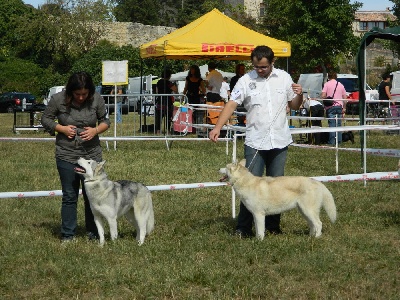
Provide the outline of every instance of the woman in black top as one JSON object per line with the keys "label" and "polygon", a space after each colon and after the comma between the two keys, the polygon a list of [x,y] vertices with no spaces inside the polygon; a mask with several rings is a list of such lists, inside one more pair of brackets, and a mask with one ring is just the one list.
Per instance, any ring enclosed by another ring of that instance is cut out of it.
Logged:
{"label": "woman in black top", "polygon": [[[383,74],[382,75],[382,80],[378,87],[379,96],[379,100],[391,100],[391,96],[390,92],[391,86],[390,79],[390,75],[389,73],[385,73]],[[381,106],[385,107],[389,107],[389,103],[387,102],[386,102]]]}
{"label": "woman in black top", "polygon": [[[200,68],[196,65],[192,65],[189,70],[186,78],[185,85],[183,92],[187,97],[189,104],[198,104],[202,103],[202,98],[206,91],[205,84],[201,77]],[[193,115],[193,119],[195,124],[203,124],[204,111],[195,109]]]}

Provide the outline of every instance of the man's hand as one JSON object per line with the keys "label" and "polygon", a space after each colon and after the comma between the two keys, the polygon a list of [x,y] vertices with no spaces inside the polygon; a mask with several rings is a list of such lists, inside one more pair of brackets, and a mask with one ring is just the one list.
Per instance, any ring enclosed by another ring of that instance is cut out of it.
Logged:
{"label": "man's hand", "polygon": [[220,130],[215,128],[209,132],[209,139],[214,142],[217,142],[218,139],[220,134]]}
{"label": "man's hand", "polygon": [[292,85],[292,89],[295,94],[298,95],[302,95],[303,93],[302,88],[300,84],[297,84],[293,83]]}

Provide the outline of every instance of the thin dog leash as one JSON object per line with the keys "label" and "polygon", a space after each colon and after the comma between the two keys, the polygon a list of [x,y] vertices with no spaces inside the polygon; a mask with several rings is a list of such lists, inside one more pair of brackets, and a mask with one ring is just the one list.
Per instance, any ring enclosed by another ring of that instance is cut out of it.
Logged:
{"label": "thin dog leash", "polygon": [[94,159],[93,159],[86,149],[83,143],[82,143],[80,139],[81,139],[79,135],[79,138],[78,135],[77,128],[75,128],[76,133],[74,139],[75,144],[75,148],[79,147],[77,146],[79,145],[84,151],[89,159],[91,159],[96,160]]}
{"label": "thin dog leash", "polygon": [[[267,136],[270,131],[272,126],[276,121],[279,115],[281,110],[287,105],[287,102],[283,102],[277,111],[277,112],[272,120],[271,124],[267,130],[266,133],[263,138],[258,148],[262,148],[261,147],[266,139]],[[259,151],[259,149],[256,149],[256,151],[251,160],[248,166],[248,169],[251,170],[254,166],[253,162]]]}

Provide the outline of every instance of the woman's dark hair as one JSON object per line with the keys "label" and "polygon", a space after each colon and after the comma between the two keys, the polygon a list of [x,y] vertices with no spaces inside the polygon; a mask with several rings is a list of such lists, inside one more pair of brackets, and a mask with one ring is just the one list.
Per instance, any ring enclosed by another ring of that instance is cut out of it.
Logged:
{"label": "woman's dark hair", "polygon": [[263,58],[267,58],[268,62],[271,64],[273,63],[274,59],[274,53],[272,49],[270,47],[266,46],[258,46],[252,51],[251,55],[251,59],[252,61],[254,57],[255,58],[259,61]]}
{"label": "woman's dark hair", "polygon": [[83,89],[87,89],[89,90],[88,99],[92,99],[95,92],[95,86],[91,77],[87,72],[81,71],[82,72],[77,72],[71,75],[69,78],[65,88],[67,101],[67,105],[69,105],[73,98],[73,92],[77,90]]}
{"label": "woman's dark hair", "polygon": [[242,63],[240,63],[236,65],[235,69],[236,75],[240,75],[240,69],[241,67],[245,67],[246,66]]}
{"label": "woman's dark hair", "polygon": [[381,77],[382,77],[383,80],[385,80],[389,78],[390,78],[390,74],[388,72],[384,72],[386,73],[383,73]]}
{"label": "woman's dark hair", "polygon": [[188,78],[191,77],[192,73],[191,75],[191,70],[194,69],[195,73],[194,71],[194,76],[197,78],[201,78],[201,74],[199,66],[195,65],[192,65],[189,69],[188,74]]}
{"label": "woman's dark hair", "polygon": [[171,77],[172,73],[170,69],[164,69],[162,72],[160,77],[166,79],[168,79],[168,81]]}
{"label": "woman's dark hair", "polygon": [[328,78],[329,80],[334,79],[336,80],[337,79],[337,75],[336,71],[331,70],[331,71],[328,72]]}

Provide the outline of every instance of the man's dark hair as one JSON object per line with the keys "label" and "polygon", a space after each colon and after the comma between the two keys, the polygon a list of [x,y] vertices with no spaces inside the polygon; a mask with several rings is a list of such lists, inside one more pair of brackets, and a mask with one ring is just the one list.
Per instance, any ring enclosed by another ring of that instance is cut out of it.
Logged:
{"label": "man's dark hair", "polygon": [[251,55],[251,59],[252,61],[254,57],[255,58],[259,61],[263,58],[267,58],[267,59],[269,63],[273,63],[274,57],[274,53],[272,49],[270,47],[266,46],[258,46],[252,51]]}
{"label": "man's dark hair", "polygon": [[216,69],[216,63],[212,61],[208,63],[208,68],[212,70]]}

